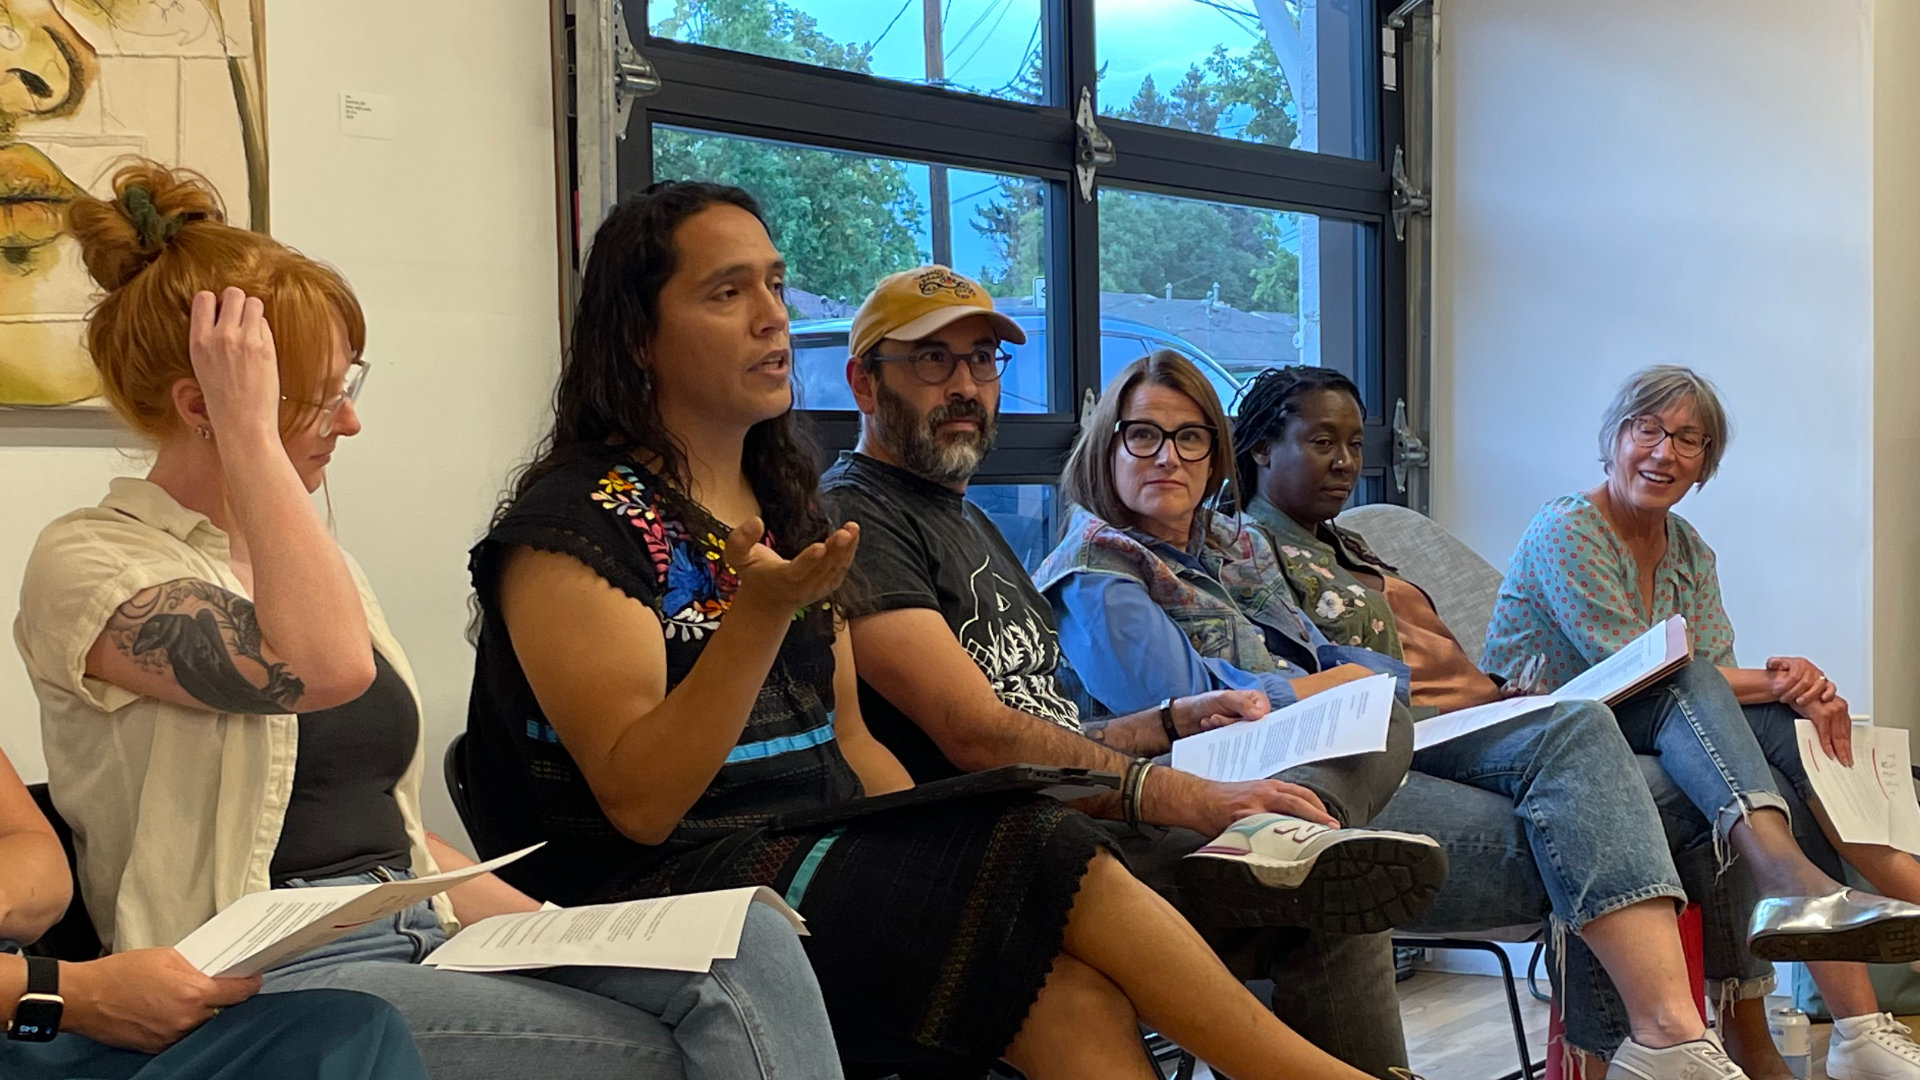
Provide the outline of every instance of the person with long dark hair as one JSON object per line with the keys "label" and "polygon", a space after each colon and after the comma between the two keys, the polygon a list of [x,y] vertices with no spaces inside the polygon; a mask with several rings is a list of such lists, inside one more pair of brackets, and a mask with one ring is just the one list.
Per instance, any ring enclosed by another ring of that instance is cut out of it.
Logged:
{"label": "person with long dark hair", "polygon": [[735,188],[684,182],[657,185],[623,202],[599,229],[588,258],[571,352],[561,376],[553,431],[472,554],[481,621],[469,724],[474,834],[484,851],[546,839],[548,849],[514,866],[510,878],[535,895],[568,903],[753,884],[775,888],[809,920],[808,948],[849,1074],[976,1078],[1002,1057],[1031,1077],[1153,1077],[1137,1035],[1142,1020],[1239,1078],[1361,1078],[1278,1023],[1214,958],[1195,930],[1113,858],[1091,820],[1051,799],[1013,795],[930,804],[821,827],[777,830],[768,819],[780,811],[828,807],[910,786],[908,774],[863,725],[850,644],[833,595],[849,568],[859,529],[830,526],[814,504],[819,462],[796,427],[783,263],[750,196]]}
{"label": "person with long dark hair", "polygon": [[[184,993],[162,1017],[112,1001],[120,1019],[105,1030],[125,1041],[129,1029],[150,1025],[152,1039],[178,1035],[180,1020],[204,1021],[252,981],[224,980],[217,989],[168,948],[246,894],[270,888],[359,887],[471,865],[471,860],[424,829],[420,802],[426,757],[422,702],[405,655],[364,575],[335,540],[311,497],[326,481],[330,460],[360,431],[366,318],[346,279],[332,269],[259,233],[226,224],[218,195],[195,174],[142,160],[117,170],[111,199],[77,199],[70,217],[89,271],[106,292],[87,322],[88,350],[119,418],[153,445],[153,465],[145,478],[117,477],[99,504],[64,514],[41,533],[25,571],[16,637],[40,706],[52,801],[79,837],[77,876],[100,939],[118,956],[146,956],[154,983]],[[820,995],[789,923],[763,905],[748,915],[736,958],[717,961],[709,972],[560,967],[525,973],[450,972],[420,962],[459,926],[540,905],[489,874],[358,929],[264,974],[262,997],[303,989],[362,990],[392,1003],[417,1039],[427,1067],[442,1078],[491,1080],[551,1074],[572,1080],[646,1080],[666,1076],[757,1078],[839,1075]],[[109,965],[125,982],[139,959]]]}

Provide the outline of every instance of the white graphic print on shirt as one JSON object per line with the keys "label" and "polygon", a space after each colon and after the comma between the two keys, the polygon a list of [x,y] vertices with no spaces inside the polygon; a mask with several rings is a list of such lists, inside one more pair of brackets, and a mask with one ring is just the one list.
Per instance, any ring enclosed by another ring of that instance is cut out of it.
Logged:
{"label": "white graphic print on shirt", "polygon": [[1062,661],[1056,632],[1025,603],[1017,586],[993,571],[990,558],[968,577],[973,601],[973,614],[958,626],[959,641],[990,681],[1003,704],[1076,731],[1081,730],[1078,709],[1061,691],[1056,673]]}

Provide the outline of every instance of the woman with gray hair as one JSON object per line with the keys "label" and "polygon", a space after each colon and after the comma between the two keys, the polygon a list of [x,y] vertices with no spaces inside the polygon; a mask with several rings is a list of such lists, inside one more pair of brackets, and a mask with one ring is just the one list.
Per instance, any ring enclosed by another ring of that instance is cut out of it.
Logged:
{"label": "woman with gray hair", "polygon": [[[1763,668],[1738,667],[1710,546],[1672,507],[1716,472],[1728,440],[1727,415],[1712,384],[1689,368],[1660,364],[1638,372],[1621,388],[1602,421],[1599,448],[1606,479],[1592,490],[1551,500],[1535,515],[1513,556],[1491,621],[1483,663],[1491,671],[1518,672],[1531,658],[1545,657],[1545,689],[1556,688],[1676,613],[1686,618],[1696,660],[1613,710],[1633,749],[1658,756],[1669,775],[1716,829],[1716,840],[1744,857],[1764,897],[1753,914],[1748,946],[1761,959],[1821,959],[1809,967],[1837,1021],[1826,1071],[1836,1080],[1920,1077],[1920,1045],[1878,1005],[1862,962],[1908,962],[1920,954],[1920,862],[1889,847],[1842,843],[1820,811],[1799,756],[1794,720],[1811,720],[1826,755],[1851,764],[1848,707],[1819,669],[1802,657],[1772,657]],[[1848,889],[1835,880],[1840,867],[1816,868],[1795,841],[1770,765],[1812,806],[1836,848],[1875,886],[1899,900]]]}

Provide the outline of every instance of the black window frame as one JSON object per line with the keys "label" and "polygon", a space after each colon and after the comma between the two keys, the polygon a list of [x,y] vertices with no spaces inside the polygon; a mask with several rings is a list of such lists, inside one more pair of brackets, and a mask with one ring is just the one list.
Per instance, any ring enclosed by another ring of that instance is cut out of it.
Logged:
{"label": "black window frame", "polygon": [[[1406,502],[1391,481],[1393,406],[1408,393],[1407,259],[1394,229],[1392,162],[1404,139],[1401,93],[1382,82],[1382,35],[1393,35],[1379,0],[1321,0],[1361,10],[1373,32],[1372,47],[1360,51],[1365,71],[1349,85],[1358,108],[1372,107],[1373,157],[1362,159],[1282,148],[1102,117],[1097,124],[1115,143],[1116,161],[1098,170],[1094,200],[1082,200],[1074,176],[1077,132],[1073,113],[1084,86],[1097,95],[1093,0],[1043,0],[1042,13],[1048,105],[1034,105],[652,37],[646,0],[632,0],[625,7],[629,36],[660,76],[661,89],[636,100],[616,157],[619,193],[637,191],[653,180],[652,131],[656,124],[1035,178],[1050,186],[1048,336],[1056,412],[1001,415],[999,443],[974,479],[981,484],[1054,483],[1078,430],[1082,400],[1101,389],[1098,188],[1110,187],[1301,213],[1365,224],[1372,242],[1355,255],[1353,299],[1366,307],[1350,362],[1324,357],[1358,383],[1367,406],[1366,463],[1356,502]],[[859,414],[835,409],[808,413],[823,444],[832,452],[855,445]]]}

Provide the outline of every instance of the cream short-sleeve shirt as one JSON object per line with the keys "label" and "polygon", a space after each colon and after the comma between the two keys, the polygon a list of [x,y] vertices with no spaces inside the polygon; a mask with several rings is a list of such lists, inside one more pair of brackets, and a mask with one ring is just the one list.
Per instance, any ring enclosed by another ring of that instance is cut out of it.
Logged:
{"label": "cream short-sleeve shirt", "polygon": [[[133,693],[85,674],[86,656],[116,608],[144,589],[175,580],[201,579],[246,596],[230,564],[229,538],[206,517],[179,504],[160,487],[143,479],[118,478],[101,504],[69,513],[43,529],[27,564],[14,636],[40,703],[42,734],[53,802],[75,833],[82,896],[102,940],[113,951],[172,945],[244,894],[270,888],[269,871],[292,788],[298,745],[296,716],[232,714],[181,706]],[[421,742],[394,792],[412,847],[412,866],[420,874],[434,871],[419,813],[426,719],[422,711]],[[360,568],[349,557],[377,651],[387,658],[420,703],[413,675]],[[450,915],[443,897],[436,902],[444,920]]]}

